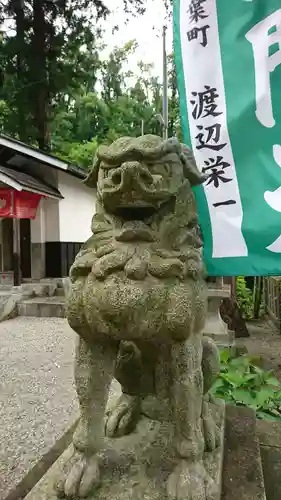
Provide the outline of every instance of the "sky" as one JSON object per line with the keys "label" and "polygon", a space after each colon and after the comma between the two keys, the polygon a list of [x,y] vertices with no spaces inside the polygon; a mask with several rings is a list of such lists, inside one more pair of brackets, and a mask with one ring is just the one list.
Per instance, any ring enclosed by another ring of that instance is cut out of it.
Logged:
{"label": "sky", "polygon": [[[106,21],[105,43],[109,46],[105,52],[105,56],[116,46],[122,46],[127,42],[134,39],[138,42],[138,48],[134,57],[130,57],[129,66],[132,71],[138,72],[137,62],[141,60],[146,63],[154,63],[154,69],[153,73],[161,78],[163,61],[162,52],[162,30],[164,23],[166,25],[164,4],[163,0],[148,0],[146,13],[142,16],[132,18],[125,24],[124,12],[120,0],[108,0],[107,3],[112,13]],[[167,25],[167,51],[169,54],[172,50],[172,27],[170,21]],[[112,35],[111,31],[114,25],[119,25],[119,30]]]}
{"label": "sky", "polygon": [[[136,74],[139,72],[137,64],[140,60],[146,63],[153,63],[154,67],[151,73],[162,78],[163,57],[162,42],[162,33],[163,25],[167,24],[167,53],[171,53],[172,49],[172,29],[171,20],[167,23],[165,16],[164,0],[146,0],[146,13],[142,16],[131,17],[127,22],[124,14],[123,3],[121,0],[103,0],[112,13],[105,21],[102,21],[102,28],[105,30],[104,39],[107,48],[101,56],[106,58],[115,46],[121,47],[127,42],[131,40],[137,40],[138,46],[135,55],[130,58],[128,68]],[[119,26],[119,30],[112,34],[112,30],[115,25]],[[9,27],[7,23],[6,29]]]}

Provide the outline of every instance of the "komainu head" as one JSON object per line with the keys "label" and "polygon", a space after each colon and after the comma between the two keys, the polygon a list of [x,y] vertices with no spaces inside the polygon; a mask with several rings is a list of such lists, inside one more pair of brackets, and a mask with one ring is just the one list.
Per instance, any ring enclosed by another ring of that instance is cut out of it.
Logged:
{"label": "komainu head", "polygon": [[92,170],[85,181],[86,185],[97,188],[98,199],[105,211],[129,219],[139,219],[149,217],[159,210],[159,208],[173,197],[177,197],[177,193],[182,186],[187,183],[192,187],[203,182],[205,178],[198,170],[192,153],[187,146],[183,146],[175,138],[164,141],[159,137],[154,135],[147,135],[136,138],[124,137],[117,140],[109,146],[99,146]]}

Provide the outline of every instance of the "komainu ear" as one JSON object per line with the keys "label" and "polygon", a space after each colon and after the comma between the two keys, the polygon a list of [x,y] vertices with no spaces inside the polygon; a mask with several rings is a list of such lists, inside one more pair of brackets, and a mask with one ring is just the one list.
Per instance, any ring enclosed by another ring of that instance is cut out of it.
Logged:
{"label": "komainu ear", "polygon": [[207,179],[207,175],[201,173],[197,167],[195,159],[192,151],[189,147],[182,143],[182,147],[180,157],[183,167],[184,176],[189,180],[191,186],[195,186],[203,183]]}
{"label": "komainu ear", "polygon": [[93,164],[91,169],[88,175],[84,181],[83,181],[85,185],[92,188],[96,188],[97,186],[98,175],[100,163],[100,159],[96,156],[93,161]]}

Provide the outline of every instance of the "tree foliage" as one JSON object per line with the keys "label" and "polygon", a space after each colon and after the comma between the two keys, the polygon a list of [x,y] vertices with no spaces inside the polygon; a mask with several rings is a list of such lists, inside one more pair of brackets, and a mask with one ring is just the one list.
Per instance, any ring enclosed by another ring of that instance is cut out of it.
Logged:
{"label": "tree foliage", "polygon": [[[162,87],[158,79],[153,76],[152,65],[140,61],[137,76],[131,73],[128,61],[134,56],[137,46],[136,41],[130,41],[122,47],[116,47],[104,62],[100,57],[104,45],[102,28],[109,12],[108,5],[100,0],[0,0],[0,20],[6,21],[0,37],[0,131],[4,132],[46,150],[50,150],[61,157],[86,168],[90,165],[97,146],[102,142],[111,142],[121,135],[138,135],[142,133],[162,133],[158,118],[162,108]],[[169,57],[170,116],[169,135],[179,134],[178,102],[173,59]],[[146,0],[123,0],[125,15],[140,15],[144,12]]]}

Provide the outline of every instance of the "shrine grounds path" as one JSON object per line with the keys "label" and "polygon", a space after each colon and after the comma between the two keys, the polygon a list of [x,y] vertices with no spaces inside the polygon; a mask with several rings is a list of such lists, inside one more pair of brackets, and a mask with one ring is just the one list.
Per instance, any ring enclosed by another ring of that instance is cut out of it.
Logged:
{"label": "shrine grounds path", "polygon": [[263,366],[265,369],[273,371],[274,375],[281,381],[281,331],[270,321],[265,317],[256,321],[252,321],[247,324],[250,335],[250,337],[246,339],[237,339],[237,343],[244,343],[250,355],[255,356],[260,356],[263,361]]}
{"label": "shrine grounds path", "polygon": [[78,406],[73,381],[73,357],[75,345],[75,335],[64,319],[56,318],[30,318],[20,317],[15,319],[0,323],[0,500],[4,499],[8,493],[55,443],[78,416]]}
{"label": "shrine grounds path", "polygon": [[[0,323],[0,500],[4,499],[26,475],[54,445],[75,422],[79,416],[78,405],[74,384],[73,369],[73,362],[75,347],[76,335],[63,318],[45,318],[19,317],[14,319]],[[110,394],[114,395],[119,392],[119,384],[114,380]]]}

